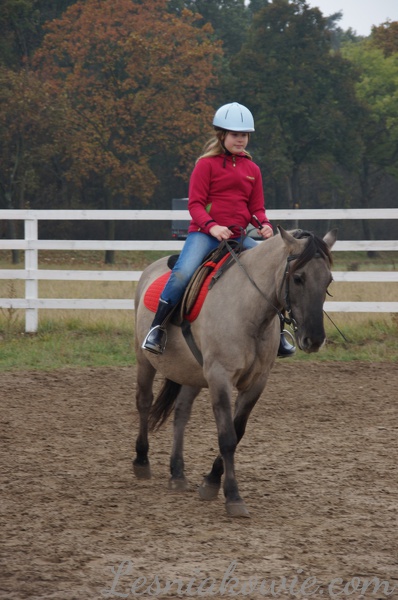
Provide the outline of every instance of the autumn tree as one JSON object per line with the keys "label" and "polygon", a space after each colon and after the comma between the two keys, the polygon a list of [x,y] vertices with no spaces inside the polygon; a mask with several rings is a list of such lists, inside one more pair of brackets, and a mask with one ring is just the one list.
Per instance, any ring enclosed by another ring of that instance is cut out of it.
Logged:
{"label": "autumn tree", "polygon": [[203,134],[213,110],[209,103],[208,89],[216,83],[216,63],[220,53],[219,45],[211,40],[211,29],[208,25],[200,29],[194,26],[195,16],[185,9],[179,17],[166,12],[167,0],[147,0],[144,4],[127,0],[88,0],[72,5],[61,19],[50,23],[42,47],[36,57],[36,65],[42,79],[52,82],[55,96],[66,97],[70,110],[70,120],[67,133],[68,151],[72,163],[68,174],[74,181],[95,180],[102,183],[107,207],[119,200],[121,206],[139,205],[151,199],[157,180],[154,165],[158,156],[170,155],[179,172],[185,174],[199,148],[197,138],[203,143]]}
{"label": "autumn tree", "polygon": [[378,26],[373,26],[371,33],[371,44],[381,49],[386,57],[390,56],[395,53],[398,54],[398,21],[388,21]]}

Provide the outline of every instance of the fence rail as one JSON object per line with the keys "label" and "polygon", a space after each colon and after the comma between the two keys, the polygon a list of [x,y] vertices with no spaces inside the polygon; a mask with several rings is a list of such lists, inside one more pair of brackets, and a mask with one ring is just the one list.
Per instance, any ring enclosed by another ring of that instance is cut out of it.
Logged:
{"label": "fence rail", "polygon": [[[118,210],[114,211],[96,210],[51,210],[47,211],[35,210],[0,210],[0,220],[24,220],[24,239],[0,239],[0,250],[23,250],[25,254],[25,269],[0,269],[0,280],[25,280],[25,298],[0,298],[0,308],[25,310],[25,332],[36,332],[38,327],[38,309],[49,309],[130,310],[134,309],[134,299],[62,299],[38,298],[38,281],[43,280],[78,281],[86,280],[97,281],[139,281],[142,271],[53,270],[39,269],[38,262],[38,250],[113,250],[118,251],[157,250],[179,252],[183,245],[183,241],[166,240],[116,241],[94,240],[40,240],[38,236],[38,222],[53,220],[61,221],[74,220],[119,220],[129,221],[146,220],[186,220],[190,217],[186,210]],[[378,219],[398,219],[398,209],[345,209],[323,210],[267,210],[270,221],[325,220],[324,221]],[[329,312],[398,312],[398,302],[325,302],[325,310]],[[398,240],[337,241],[332,251],[398,251]],[[398,271],[370,272],[352,271],[342,272],[334,271],[333,276],[335,281],[354,282],[398,282]]]}

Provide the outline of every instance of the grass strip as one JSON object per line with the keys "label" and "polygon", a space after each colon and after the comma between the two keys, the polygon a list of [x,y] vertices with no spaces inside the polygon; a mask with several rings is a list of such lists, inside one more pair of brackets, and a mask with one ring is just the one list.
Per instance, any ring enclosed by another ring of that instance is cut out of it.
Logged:
{"label": "grass strip", "polygon": [[[134,345],[134,333],[132,323],[127,327],[116,327],[105,322],[88,325],[82,321],[74,320],[58,322],[44,321],[37,334],[25,334],[21,325],[8,328],[0,321],[0,371],[21,370],[52,370],[68,367],[122,367],[135,364]],[[398,324],[395,319],[391,322],[374,319],[370,319],[363,323],[350,325],[346,323],[339,327],[345,338],[341,334],[331,323],[326,323],[327,343],[317,354],[306,354],[299,349],[293,358],[286,360],[299,362],[314,361],[340,361],[345,362],[358,360],[373,362],[398,362]]]}

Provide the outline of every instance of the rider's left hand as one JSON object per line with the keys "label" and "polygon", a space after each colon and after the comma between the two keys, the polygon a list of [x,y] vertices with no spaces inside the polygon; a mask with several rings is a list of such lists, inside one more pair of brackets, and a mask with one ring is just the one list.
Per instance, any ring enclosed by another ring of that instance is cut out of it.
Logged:
{"label": "rider's left hand", "polygon": [[269,238],[273,236],[273,231],[271,227],[267,225],[266,225],[260,230],[259,231],[260,235],[265,239]]}

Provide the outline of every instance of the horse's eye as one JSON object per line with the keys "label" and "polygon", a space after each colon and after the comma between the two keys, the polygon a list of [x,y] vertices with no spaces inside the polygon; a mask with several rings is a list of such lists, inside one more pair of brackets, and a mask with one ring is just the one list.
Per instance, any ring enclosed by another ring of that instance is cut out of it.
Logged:
{"label": "horse's eye", "polygon": [[293,278],[294,283],[298,285],[302,285],[304,282],[304,276],[300,274],[296,273],[294,273]]}

